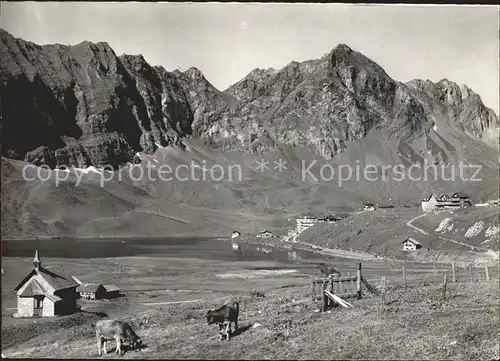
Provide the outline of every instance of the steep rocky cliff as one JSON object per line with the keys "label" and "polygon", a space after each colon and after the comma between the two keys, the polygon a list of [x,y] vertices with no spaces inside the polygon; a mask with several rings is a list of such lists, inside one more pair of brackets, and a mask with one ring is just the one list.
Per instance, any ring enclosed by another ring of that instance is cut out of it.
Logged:
{"label": "steep rocky cliff", "polygon": [[62,165],[82,167],[105,165],[120,166],[133,159],[137,151],[153,152],[160,145],[164,146],[191,132],[190,126],[193,116],[184,93],[175,88],[179,86],[173,76],[160,67],[153,68],[140,56],[117,56],[107,43],[92,44],[86,41],[74,46],[50,45],[41,46],[15,38],[2,30],[0,47],[2,91],[4,95],[2,127],[2,154],[13,158],[24,159],[37,165],[44,164],[54,167]]}
{"label": "steep rocky cliff", "polygon": [[300,63],[292,62],[281,69],[255,70],[223,92],[214,88],[197,69],[169,72],[162,67],[149,65],[141,55],[116,55],[108,44],[83,42],[75,46],[51,45],[41,46],[16,38],[1,29],[0,53],[2,58],[0,72],[3,98],[2,111],[2,155],[54,168],[63,165],[81,167],[111,165],[115,167],[139,160],[135,155],[139,152],[151,154],[160,146],[175,145],[183,149],[182,138],[199,138],[213,149],[264,152],[283,145],[304,146],[329,160],[344,151],[353,141],[364,138],[371,130],[384,128],[406,143],[425,135],[436,125],[436,117],[447,117],[452,124],[472,137],[491,146],[499,146],[495,140],[499,120],[492,110],[485,107],[479,96],[469,89],[445,80],[435,83],[417,80],[405,84],[392,80],[379,65],[345,45],[339,45],[320,59]]}

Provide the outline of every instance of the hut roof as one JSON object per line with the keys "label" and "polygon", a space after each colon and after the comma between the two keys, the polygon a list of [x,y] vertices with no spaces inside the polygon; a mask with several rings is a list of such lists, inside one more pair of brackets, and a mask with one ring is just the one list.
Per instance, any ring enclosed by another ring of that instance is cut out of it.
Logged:
{"label": "hut roof", "polygon": [[104,285],[104,289],[105,288],[107,292],[115,291],[119,291],[120,289],[117,285],[111,284],[107,284],[109,285]]}
{"label": "hut roof", "polygon": [[79,285],[78,290],[80,292],[87,292],[96,293],[101,286],[102,288],[102,285],[97,283],[86,283],[88,284],[83,284]]}
{"label": "hut roof", "polygon": [[51,300],[51,301],[56,302],[63,300],[59,297],[55,295],[50,295],[52,294],[45,293],[44,296],[45,296]]}
{"label": "hut roof", "polygon": [[27,275],[15,289],[16,292],[18,290],[27,282],[38,272],[39,276],[43,278],[55,291],[78,286],[78,284],[75,280],[70,277],[63,276],[63,270],[58,266],[53,266],[49,267],[40,267],[38,271],[34,269]]}
{"label": "hut roof", "polygon": [[403,243],[407,241],[409,241],[417,245],[421,245],[419,242],[414,239],[410,237],[410,238],[405,239],[403,242]]}

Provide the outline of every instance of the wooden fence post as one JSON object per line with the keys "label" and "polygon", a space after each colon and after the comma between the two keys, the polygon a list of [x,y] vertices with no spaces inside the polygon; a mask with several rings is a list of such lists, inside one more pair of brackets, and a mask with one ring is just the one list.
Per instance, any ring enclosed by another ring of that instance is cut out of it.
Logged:
{"label": "wooden fence post", "polygon": [[312,291],[311,289],[312,295],[312,305],[314,306],[316,302],[316,279],[314,276],[312,279]]}
{"label": "wooden fence post", "polygon": [[403,276],[404,286],[405,290],[407,288],[406,275],[406,269],[404,265],[403,267]]}
{"label": "wooden fence post", "polygon": [[472,264],[469,264],[468,268],[469,270],[470,282],[472,283],[474,282],[472,268]]}
{"label": "wooden fence post", "polygon": [[[331,293],[334,294],[340,293],[340,295],[343,291],[342,290],[342,283],[339,281],[338,280],[340,277],[337,273],[334,278],[335,278],[336,282],[332,281],[331,289],[332,289]],[[331,302],[331,306],[334,308],[340,305],[337,303],[330,300]]]}
{"label": "wooden fence post", "polygon": [[357,298],[360,299],[362,298],[361,285],[361,280],[362,276],[361,269],[362,271],[362,266],[361,262],[358,262],[357,264],[356,277],[356,288]]}
{"label": "wooden fence post", "polygon": [[382,298],[382,304],[385,305],[385,301],[386,287],[386,276],[382,276],[382,295],[381,300]]}
{"label": "wooden fence post", "polygon": [[485,265],[485,276],[487,281],[490,280],[489,273],[488,265]]}
{"label": "wooden fence post", "polygon": [[445,301],[446,299],[447,283],[447,274],[445,273],[443,282],[442,295],[442,300]]}
{"label": "wooden fence post", "polygon": [[452,262],[452,282],[455,283],[456,283],[455,265],[455,262]]}
{"label": "wooden fence post", "polygon": [[[330,275],[329,280],[330,284],[329,291],[333,294],[335,294],[336,290],[335,282],[333,281],[333,277],[334,276]],[[336,305],[337,304],[329,299],[329,306],[331,307],[335,307]]]}
{"label": "wooden fence post", "polygon": [[325,292],[325,291],[327,288],[327,282],[326,279],[323,283],[322,288],[322,294],[323,304],[322,309],[324,313],[327,309],[328,305],[328,301],[329,299]]}

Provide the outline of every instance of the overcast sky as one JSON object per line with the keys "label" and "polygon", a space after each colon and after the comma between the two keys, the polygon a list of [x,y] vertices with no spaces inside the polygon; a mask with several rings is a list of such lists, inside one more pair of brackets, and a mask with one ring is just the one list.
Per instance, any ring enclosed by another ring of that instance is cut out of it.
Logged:
{"label": "overcast sky", "polygon": [[27,2],[11,3],[1,2],[1,27],[18,37],[41,44],[53,43],[74,44],[84,41],[107,41],[117,53],[142,54],[151,65],[164,65],[167,70],[184,69],[194,66],[200,69],[212,84],[222,91],[255,68],[280,68],[293,60],[298,61],[319,58],[341,42],[363,53],[383,67],[392,78],[403,81],[419,78],[437,81],[444,78],[469,86],[481,96],[486,105],[499,112],[499,8],[492,6],[421,6],[317,4],[259,4],[105,3]]}

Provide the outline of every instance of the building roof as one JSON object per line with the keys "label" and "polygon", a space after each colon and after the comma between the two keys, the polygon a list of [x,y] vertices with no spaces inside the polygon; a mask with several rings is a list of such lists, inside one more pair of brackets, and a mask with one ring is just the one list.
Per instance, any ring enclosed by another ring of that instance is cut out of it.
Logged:
{"label": "building roof", "polygon": [[341,218],[333,215],[327,215],[322,218],[325,220],[341,220]]}
{"label": "building roof", "polygon": [[453,198],[469,198],[465,193],[461,192],[457,192],[453,194],[452,197]]}
{"label": "building roof", "polygon": [[78,283],[74,279],[70,277],[63,276],[63,271],[59,266],[43,267],[40,266],[38,271],[34,269],[27,275],[15,289],[16,292],[37,273],[56,291],[72,287],[77,287]]}
{"label": "building roof", "polygon": [[54,302],[57,302],[62,300],[61,298],[55,295],[52,295],[48,293],[45,293],[44,296],[45,296],[49,299]]}
{"label": "building roof", "polygon": [[414,239],[410,237],[410,238],[405,239],[403,242],[403,243],[407,241],[409,241],[417,245],[421,245],[419,242]]}
{"label": "building roof", "polygon": [[85,292],[96,293],[99,288],[103,286],[102,285],[97,283],[87,283],[79,285],[78,290],[80,292]]}
{"label": "building roof", "polygon": [[426,202],[429,201],[433,196],[434,198],[434,194],[430,194],[427,198],[425,198],[421,200]]}
{"label": "building roof", "polygon": [[48,267],[40,268],[41,274],[46,281],[56,290],[79,286],[78,284],[73,278],[64,275],[63,269],[59,266],[52,266]]}
{"label": "building roof", "polygon": [[317,214],[313,212],[307,212],[303,214],[302,215],[302,216],[296,219],[302,219],[306,218],[311,219],[319,219],[318,214]]}
{"label": "building roof", "polygon": [[120,289],[117,285],[111,284],[106,285],[102,286],[105,288],[107,292],[115,291],[119,291]]}
{"label": "building roof", "polygon": [[266,233],[272,233],[272,232],[268,230],[264,230],[260,232],[261,234]]}

